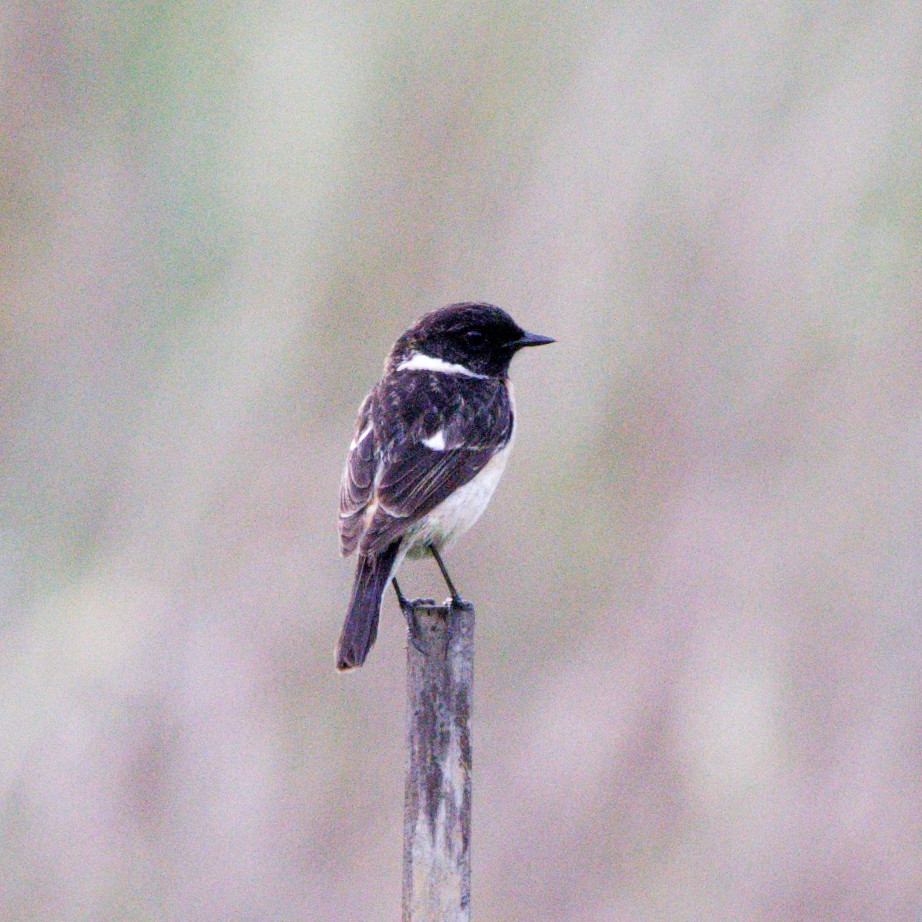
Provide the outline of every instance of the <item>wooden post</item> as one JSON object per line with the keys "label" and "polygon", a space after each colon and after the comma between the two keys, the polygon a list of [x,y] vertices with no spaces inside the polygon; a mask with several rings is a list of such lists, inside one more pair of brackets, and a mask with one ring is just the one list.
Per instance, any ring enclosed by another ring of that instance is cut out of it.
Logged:
{"label": "wooden post", "polygon": [[470,915],[471,757],[471,705],[472,699],[474,607],[466,603],[439,606],[420,600],[408,604],[417,627],[407,638],[407,752],[404,827],[403,898],[403,922],[468,922]]}

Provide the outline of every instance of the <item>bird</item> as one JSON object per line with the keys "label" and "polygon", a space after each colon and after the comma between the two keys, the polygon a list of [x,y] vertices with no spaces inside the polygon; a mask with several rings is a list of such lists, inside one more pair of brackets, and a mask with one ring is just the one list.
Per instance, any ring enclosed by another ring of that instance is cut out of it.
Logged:
{"label": "bird", "polygon": [[455,604],[462,604],[440,553],[477,521],[491,498],[506,466],[515,430],[515,403],[508,376],[511,359],[520,349],[554,343],[553,338],[525,331],[501,308],[487,303],[462,301],[426,313],[396,340],[385,362],[383,376],[361,403],[341,480],[339,502],[339,533],[342,556],[359,555],[346,618],[335,651],[335,666],[340,673],[362,665],[376,639],[383,594],[391,580],[404,614],[408,605],[394,576],[405,558],[418,559],[430,555],[435,559]]}

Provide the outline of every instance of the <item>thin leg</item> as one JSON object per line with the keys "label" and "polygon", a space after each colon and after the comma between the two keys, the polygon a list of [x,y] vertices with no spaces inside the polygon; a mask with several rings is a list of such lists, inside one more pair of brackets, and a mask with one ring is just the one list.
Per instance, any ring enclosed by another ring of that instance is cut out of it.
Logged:
{"label": "thin leg", "polygon": [[403,594],[395,577],[392,580],[393,587],[397,596],[399,607],[400,605],[401,610],[405,610],[409,603],[405,596]]}
{"label": "thin leg", "polygon": [[453,584],[445,566],[437,550],[434,546],[430,546],[429,548],[438,566],[450,592],[453,604],[458,605],[462,604],[462,599]]}
{"label": "thin leg", "polygon": [[420,653],[426,654],[427,652],[421,645],[419,624],[414,603],[406,599],[401,590],[396,578],[392,578],[392,584],[398,599],[398,603],[407,623],[409,640]]}

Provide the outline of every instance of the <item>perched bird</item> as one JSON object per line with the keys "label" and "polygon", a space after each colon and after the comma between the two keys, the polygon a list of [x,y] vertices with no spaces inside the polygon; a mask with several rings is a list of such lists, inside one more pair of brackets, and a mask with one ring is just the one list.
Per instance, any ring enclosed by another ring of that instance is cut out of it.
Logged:
{"label": "perched bird", "polygon": [[[484,303],[458,303],[427,313],[397,339],[386,361],[383,376],[362,402],[341,482],[339,520],[341,551],[345,557],[357,550],[358,560],[348,612],[335,652],[336,669],[343,671],[362,665],[375,640],[383,592],[405,557],[417,558],[433,554],[455,602],[461,602],[438,552],[475,523],[486,507],[504,470],[515,430],[514,405],[508,374],[511,359],[520,348],[553,343],[551,338],[523,331],[503,309]],[[394,586],[402,609],[407,605],[394,578]]]}

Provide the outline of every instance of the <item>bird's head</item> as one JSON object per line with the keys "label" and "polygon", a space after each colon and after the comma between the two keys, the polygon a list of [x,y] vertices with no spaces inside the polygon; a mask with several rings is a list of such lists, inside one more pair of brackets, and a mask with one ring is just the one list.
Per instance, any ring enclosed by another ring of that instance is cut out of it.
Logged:
{"label": "bird's head", "polygon": [[490,304],[467,302],[447,306],[428,313],[421,318],[396,341],[388,361],[388,370],[404,367],[425,368],[428,360],[462,368],[473,374],[491,377],[506,377],[512,357],[520,348],[554,343],[552,338],[523,331],[504,310]]}

